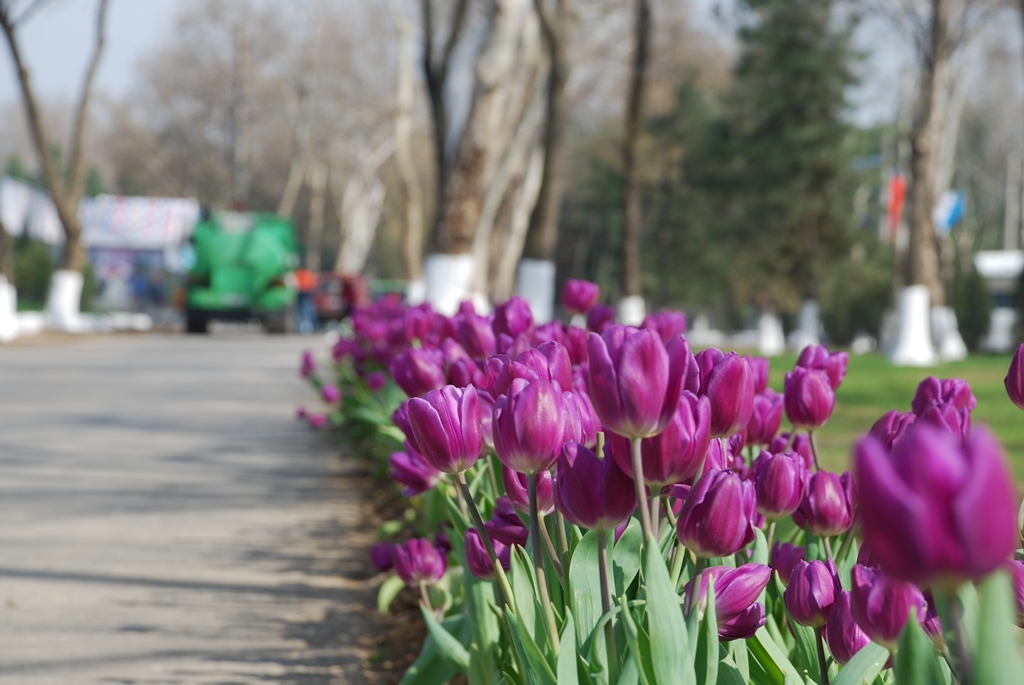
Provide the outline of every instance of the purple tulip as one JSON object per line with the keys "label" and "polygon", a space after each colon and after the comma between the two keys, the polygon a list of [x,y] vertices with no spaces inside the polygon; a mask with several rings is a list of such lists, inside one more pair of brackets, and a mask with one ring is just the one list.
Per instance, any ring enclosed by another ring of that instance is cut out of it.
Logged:
{"label": "purple tulip", "polygon": [[393,555],[394,568],[399,577],[410,587],[416,587],[421,583],[431,584],[439,580],[444,575],[447,565],[447,560],[428,540],[421,538],[416,538],[395,547]]}
{"label": "purple tulip", "polygon": [[1012,402],[1020,409],[1024,409],[1024,342],[1017,349],[1013,357],[1006,376],[1004,380],[1004,384],[1008,395]]}
{"label": "purple tulip", "polygon": [[407,443],[405,452],[395,452],[390,457],[390,477],[404,486],[403,493],[408,498],[431,490],[441,480],[441,473],[431,465]]}
{"label": "purple tulip", "polygon": [[[733,351],[716,360],[706,373],[701,374],[700,394],[708,397],[711,403],[711,437],[725,437],[740,431],[749,423],[753,411],[754,391],[754,376],[746,360]],[[705,365],[714,356],[707,356],[703,361]],[[702,363],[699,359],[698,366]]]}
{"label": "purple tulip", "polygon": [[324,401],[329,404],[334,404],[338,402],[341,396],[338,387],[332,383],[325,383],[321,388],[321,396]]}
{"label": "purple tulip", "polygon": [[584,280],[569,279],[564,286],[562,294],[562,303],[565,310],[571,314],[586,314],[597,302],[600,292],[599,286],[592,282]]}
{"label": "purple tulip", "polygon": [[[719,638],[724,641],[750,638],[766,622],[765,607],[756,601],[771,579],[771,569],[763,564],[744,564],[735,569],[724,566],[706,567],[700,575],[699,607],[702,612],[706,604],[709,581],[714,579],[715,609]],[[693,579],[685,587],[685,593],[688,597],[693,592]]]}
{"label": "purple tulip", "polygon": [[754,396],[751,417],[745,429],[747,445],[769,445],[777,434],[781,423],[784,401],[783,396],[769,389]]}
{"label": "purple tulip", "polygon": [[610,326],[614,325],[615,317],[615,308],[610,306],[595,305],[587,312],[587,329],[592,332],[598,334],[603,334]]}
{"label": "purple tulip", "polygon": [[602,423],[608,430],[632,438],[650,437],[661,432],[671,419],[678,407],[688,365],[689,349],[682,336],[677,336],[664,345],[654,331],[612,325],[603,335],[591,334],[588,343],[589,358],[588,387],[590,398]]}
{"label": "purple tulip", "polygon": [[307,421],[309,426],[315,429],[323,428],[327,422],[327,417],[323,414],[308,414]]}
{"label": "purple tulip", "polygon": [[485,366],[492,390],[497,395],[507,395],[514,380],[520,378],[530,381],[540,379],[556,383],[562,391],[571,390],[573,381],[571,362],[567,350],[564,346],[554,342],[547,342],[533,349],[525,351],[514,362],[504,355],[494,355],[487,359]]}
{"label": "purple tulip", "polygon": [[565,329],[565,336],[563,344],[567,348],[571,362],[575,366],[588,363],[587,339],[589,335],[585,329],[577,327],[569,327]]}
{"label": "purple tulip", "polygon": [[472,313],[457,314],[452,320],[458,340],[469,355],[474,358],[483,359],[494,353],[496,346],[496,337],[491,324],[487,318]]}
{"label": "purple tulip", "polygon": [[755,539],[753,523],[756,511],[756,497],[752,483],[741,480],[740,476],[731,470],[723,470],[707,473],[701,477],[688,496],[679,515],[677,527],[677,535],[680,541],[699,557],[724,557],[735,553]]}
{"label": "purple tulip", "polygon": [[369,552],[370,561],[378,572],[385,572],[393,568],[394,564],[394,551],[397,545],[390,543],[379,543],[370,547]]}
{"label": "purple tulip", "polygon": [[777,540],[773,545],[770,557],[770,565],[778,574],[784,585],[788,585],[791,579],[792,573],[796,565],[800,561],[805,561],[805,549],[801,546],[796,546],[790,543],[779,543]]}
{"label": "purple tulip", "polygon": [[950,403],[958,410],[965,409],[970,413],[976,407],[977,401],[970,388],[969,384],[964,379],[946,379],[940,380],[930,375],[919,384],[912,402],[912,412],[920,418],[929,406],[937,404]]}
{"label": "purple tulip", "polygon": [[715,365],[725,357],[725,353],[716,348],[708,348],[701,351],[696,354],[694,360],[698,370],[699,382],[699,388],[696,394],[705,395],[707,388],[707,381]]}
{"label": "purple tulip", "polygon": [[719,470],[731,469],[739,475],[742,479],[746,480],[749,472],[744,455],[742,453],[743,443],[741,434],[736,434],[727,439],[723,450],[722,441],[716,440],[710,441],[703,469],[700,475]]}
{"label": "purple tulip", "polygon": [[379,370],[370,373],[366,376],[365,381],[368,389],[372,392],[378,392],[382,390],[386,387],[388,378],[385,372]]}
{"label": "purple tulip", "polygon": [[417,452],[420,451],[415,446],[415,438],[409,420],[408,405],[409,407],[409,400],[406,400],[392,413],[391,417],[393,424],[399,428],[406,437],[406,441],[410,443]]}
{"label": "purple tulip", "polygon": [[445,383],[444,361],[440,350],[430,349],[410,348],[396,358],[391,364],[389,370],[397,385],[410,397],[421,397],[430,391],[440,389]]}
{"label": "purple tulip", "polygon": [[523,334],[531,334],[535,327],[532,313],[526,300],[518,296],[514,296],[505,302],[497,306],[494,312],[493,329],[496,335],[506,335],[514,339]]}
{"label": "purple tulip", "polygon": [[931,404],[922,413],[916,423],[921,424],[928,424],[946,431],[961,441],[966,440],[970,433],[971,419],[969,411],[965,408],[958,409],[950,402]]}
{"label": "purple tulip", "polygon": [[1016,622],[1019,627],[1024,627],[1024,561],[1016,560],[1010,560],[1005,563],[1005,567],[1010,575],[1013,587],[1016,606]]}
{"label": "purple tulip", "polygon": [[666,310],[655,313],[649,314],[644,318],[640,328],[654,330],[665,344],[676,335],[685,334],[687,326],[685,314],[681,311]]}
{"label": "purple tulip", "polygon": [[[592,449],[596,448],[597,434],[604,430],[598,418],[586,390],[573,389],[573,391],[562,393],[574,419],[577,415],[579,419],[579,431],[581,438],[577,441]],[[575,409],[570,405],[575,404]]]}
{"label": "purple tulip", "polygon": [[809,477],[806,497],[792,516],[795,523],[801,528],[808,527],[813,534],[824,537],[837,535],[849,529],[853,524],[857,499],[857,491],[856,486],[849,472],[840,475],[824,471],[818,471]]}
{"label": "purple tulip", "polygon": [[302,378],[308,378],[315,372],[316,366],[313,354],[310,350],[303,350],[301,357],[300,368],[299,373]]}
{"label": "purple tulip", "polygon": [[[452,548],[448,535],[443,529],[443,528],[437,532],[434,537],[434,545],[442,554],[446,555],[451,552]],[[441,524],[443,527],[444,523]]]}
{"label": "purple tulip", "polygon": [[[710,441],[710,404],[708,400],[683,391],[678,409],[664,430],[656,436],[642,439],[641,456],[645,483],[656,493],[671,485],[689,480],[695,476],[707,453]],[[631,447],[629,439],[614,433],[607,433],[606,440],[610,452],[620,469],[630,477],[634,478],[631,457]]]}
{"label": "purple tulip", "polygon": [[[526,475],[513,470],[503,465],[502,470],[502,478],[505,490],[509,500],[517,509],[525,514],[529,512],[528,484]],[[550,471],[544,471],[537,474],[537,488],[538,510],[543,516],[554,512],[553,481]]]}
{"label": "purple tulip", "polygon": [[834,659],[843,666],[850,661],[855,654],[868,644],[871,640],[858,625],[853,615],[851,604],[851,593],[845,590],[840,592],[832,606],[824,630],[824,638]]}
{"label": "purple tulip", "polygon": [[308,415],[308,410],[304,406],[300,406],[296,408],[296,420],[303,420],[307,419]]}
{"label": "purple tulip", "polygon": [[882,570],[896,578],[926,586],[936,583],[945,586],[967,579],[979,580],[1000,566],[1016,549],[1018,536],[1016,527],[1017,501],[1011,477],[999,443],[984,429],[975,430],[965,444],[950,434],[922,424],[911,430],[903,441],[895,445],[891,458],[877,441],[869,436],[857,443],[853,461],[863,503],[861,511],[864,544]]}
{"label": "purple tulip", "polygon": [[772,440],[767,450],[773,453],[787,451],[793,451],[800,455],[803,459],[808,471],[813,471],[815,467],[813,455],[811,448],[809,435],[805,433],[801,433],[795,436],[790,446],[789,443],[790,433],[782,433]]}
{"label": "purple tulip", "polygon": [[846,352],[829,353],[828,349],[823,345],[805,347],[799,356],[796,366],[802,368],[823,370],[828,377],[833,390],[837,389],[842,382],[847,372],[848,356]]}
{"label": "purple tulip", "polygon": [[926,616],[926,602],[921,590],[912,583],[891,578],[882,572],[856,564],[851,572],[851,605],[856,622],[870,639],[892,650],[896,648],[899,635],[912,612],[919,623],[923,624]]}
{"label": "purple tulip", "polygon": [[784,403],[787,417],[795,427],[815,431],[826,423],[832,412],[835,404],[835,393],[824,370],[796,367],[793,371],[787,372],[785,379]]}
{"label": "purple tulip", "polygon": [[760,395],[764,393],[768,390],[768,386],[770,371],[770,360],[762,357],[756,357],[748,355],[744,357],[751,369],[754,379],[754,391],[755,395]]}
{"label": "purple tulip", "polygon": [[769,519],[777,519],[791,514],[799,507],[806,493],[807,471],[801,456],[793,452],[771,453],[763,450],[753,463],[750,480],[754,481],[758,510]]}
{"label": "purple tulip", "polygon": [[896,410],[891,410],[878,419],[869,431],[869,435],[879,441],[890,454],[897,442],[901,441],[911,426],[915,424],[917,417],[912,413],[902,413]]}
{"label": "purple tulip", "polygon": [[573,524],[599,532],[613,530],[629,519],[637,504],[633,481],[620,470],[612,457],[599,458],[585,446],[575,443],[566,443],[559,458],[554,483],[554,497],[556,508]]}
{"label": "purple tulip", "polygon": [[804,626],[819,628],[827,622],[831,608],[841,590],[836,569],[831,560],[824,562],[816,560],[810,562],[798,561],[793,569],[788,585],[784,593],[784,599],[786,607],[795,622]]}
{"label": "purple tulip", "polygon": [[517,545],[525,547],[529,531],[518,516],[509,498],[504,496],[497,498],[491,520],[484,523],[485,528],[492,539],[499,541],[506,545]]}
{"label": "purple tulip", "polygon": [[[495,570],[477,528],[469,528],[466,532],[464,540],[467,565],[471,573],[478,578],[491,581],[495,576]],[[510,569],[511,548],[497,540],[492,539],[492,543],[499,562],[506,572]]]}
{"label": "purple tulip", "polygon": [[419,305],[405,309],[402,319],[404,337],[408,343],[427,340],[431,335],[437,317],[430,304],[425,302]]}
{"label": "purple tulip", "polygon": [[570,412],[573,407],[569,407],[558,386],[549,381],[537,379],[527,384],[525,380],[520,379],[514,382],[511,391],[522,384],[526,386],[513,394],[500,397],[494,405],[493,424],[495,446],[498,457],[504,465],[522,473],[532,474],[547,470],[553,465],[567,439],[579,439],[578,414],[576,420],[576,435],[567,435],[567,424],[571,421]]}
{"label": "purple tulip", "polygon": [[444,473],[454,474],[467,470],[480,456],[483,443],[481,426],[480,403],[476,390],[471,386],[461,389],[445,385],[442,389],[429,391],[423,398],[410,399],[408,410],[409,423],[415,438],[413,445],[433,467]]}

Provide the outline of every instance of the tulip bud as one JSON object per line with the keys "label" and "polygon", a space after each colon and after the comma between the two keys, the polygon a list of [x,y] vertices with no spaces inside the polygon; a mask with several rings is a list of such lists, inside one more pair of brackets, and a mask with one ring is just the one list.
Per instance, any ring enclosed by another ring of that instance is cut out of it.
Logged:
{"label": "tulip bud", "polygon": [[964,379],[946,379],[940,380],[930,375],[919,384],[912,402],[912,412],[920,418],[929,406],[946,403],[952,404],[956,410],[966,409],[968,413],[975,409],[977,401],[971,391],[969,384]]}
{"label": "tulip bud", "polygon": [[509,497],[498,497],[490,521],[485,522],[485,528],[491,538],[509,546],[513,545],[526,546],[529,531],[517,515]]}
{"label": "tulip bud", "polygon": [[926,603],[923,594],[914,584],[890,577],[882,572],[855,564],[851,574],[851,605],[856,622],[870,639],[894,651],[900,634],[912,611],[915,620],[923,624],[926,617]]}
{"label": "tulip bud", "polygon": [[689,349],[681,335],[672,339],[666,346],[653,331],[612,325],[603,335],[591,334],[588,343],[589,358],[588,379],[589,395],[599,418],[607,429],[627,437],[648,437],[658,434],[670,420],[678,407],[688,365]]}
{"label": "tulip bud", "polygon": [[507,301],[497,306],[494,311],[493,329],[496,335],[506,335],[514,339],[523,334],[532,333],[535,327],[533,316],[528,303],[522,297],[514,296]]}
{"label": "tulip bud", "polygon": [[777,572],[783,584],[788,585],[791,579],[793,570],[799,561],[805,561],[805,549],[801,546],[796,546],[790,543],[779,543],[777,540],[773,545],[770,557],[770,567]]}
{"label": "tulip bud", "polygon": [[863,504],[861,508],[863,541],[882,570],[893,577],[925,586],[938,583],[948,587],[964,580],[979,580],[998,568],[1013,552],[1017,545],[1016,515],[1017,503],[1013,482],[999,443],[984,429],[975,429],[966,443],[928,425],[915,426],[901,443],[896,444],[891,456],[870,436],[860,441],[855,448],[854,465]]}
{"label": "tulip bud", "polygon": [[914,413],[902,413],[896,410],[891,410],[878,419],[869,431],[869,435],[883,444],[886,450],[891,452],[895,444],[903,438],[911,426],[916,422],[917,418]]}
{"label": "tulip bud", "polygon": [[753,375],[754,381],[754,391],[755,395],[760,395],[768,391],[768,386],[770,371],[770,360],[763,357],[755,357],[747,355],[743,357],[747,362]]}
{"label": "tulip bud", "polygon": [[797,361],[796,366],[809,369],[819,369],[826,373],[833,391],[837,389],[842,382],[846,374],[848,362],[848,354],[844,352],[829,353],[828,348],[822,345],[805,347]]}
{"label": "tulip bud", "polygon": [[628,519],[636,507],[636,497],[633,481],[618,468],[613,458],[607,457],[600,459],[585,446],[570,442],[565,445],[559,458],[554,483],[554,498],[557,509],[573,524],[599,532],[613,530]]}
{"label": "tulip bud", "polygon": [[871,641],[855,621],[851,606],[851,593],[845,590],[840,592],[830,610],[828,620],[824,629],[824,638],[834,659],[841,665],[848,663],[852,657]]}
{"label": "tulip bud", "polygon": [[410,587],[417,587],[421,582],[431,584],[439,580],[444,574],[447,564],[446,558],[426,539],[416,538],[395,547],[393,557],[394,568],[399,577]]}
{"label": "tulip bud", "polygon": [[[706,567],[700,575],[700,588],[698,598],[699,611],[704,611],[709,583],[713,579],[714,583],[715,609],[719,638],[724,641],[750,638],[766,622],[765,607],[756,601],[771,579],[771,569],[763,564],[744,564],[735,569],[724,566]],[[692,578],[684,590],[687,597],[694,591]]]}
{"label": "tulip bud", "polygon": [[971,423],[970,413],[966,408],[956,409],[952,403],[946,402],[929,405],[917,420],[917,424],[928,424],[944,430],[960,440],[964,440],[969,436]]}
{"label": "tulip bud", "polygon": [[[528,484],[528,476],[502,465],[502,479],[507,497],[518,510],[528,515],[529,511]],[[543,516],[552,513],[554,509],[553,488],[553,479],[550,471],[544,471],[537,474],[537,488],[538,510]]]}
{"label": "tulip bud", "polygon": [[457,337],[461,345],[471,358],[483,359],[494,353],[496,348],[496,336],[488,319],[473,313],[457,314],[452,320]]}
{"label": "tulip bud", "polygon": [[666,343],[676,335],[686,334],[686,318],[684,313],[680,311],[665,310],[660,312],[648,314],[644,319],[640,328],[653,330],[657,332],[662,341]]}
{"label": "tulip bud", "polygon": [[1016,560],[1011,560],[1006,562],[1005,566],[1010,575],[1013,587],[1016,606],[1016,622],[1019,627],[1024,627],[1024,561]]}
{"label": "tulip bud", "polygon": [[1004,380],[1004,384],[1008,395],[1012,402],[1020,409],[1024,409],[1024,342],[1017,349],[1013,357],[1006,376]]}
{"label": "tulip bud", "polygon": [[587,329],[593,333],[602,334],[611,326],[615,323],[615,308],[610,306],[594,305],[587,313]]}
{"label": "tulip bud", "polygon": [[774,454],[763,450],[752,465],[751,478],[755,486],[758,510],[769,519],[777,519],[791,514],[799,507],[806,493],[806,470],[802,457],[792,452],[786,452]]}
{"label": "tulip bud", "polygon": [[313,354],[310,350],[304,350],[302,353],[299,373],[302,378],[309,378],[314,372],[316,368],[315,360]]}
{"label": "tulip bud", "polygon": [[[493,424],[496,453],[504,465],[522,473],[532,474],[547,470],[553,465],[568,437],[579,439],[580,435],[566,436],[569,411],[565,399],[557,386],[549,381],[537,379],[531,382],[517,393],[500,397],[494,405]],[[513,388],[526,381],[519,380],[513,384]],[[580,431],[577,418],[576,432]]]}
{"label": "tulip bud", "polygon": [[831,560],[824,562],[815,560],[811,562],[798,561],[793,569],[789,583],[784,593],[784,599],[786,607],[795,622],[801,625],[819,629],[828,619],[830,610],[840,591],[836,568]]}
{"label": "tulip bud", "polygon": [[340,391],[336,385],[332,383],[325,383],[321,388],[321,396],[324,401],[329,404],[335,404],[341,399]]}
{"label": "tulip bud", "polygon": [[[642,439],[641,456],[645,483],[651,487],[653,492],[659,492],[667,486],[689,480],[695,476],[708,451],[710,439],[710,404],[707,398],[699,398],[691,393],[683,391],[678,409],[664,430],[656,436]],[[608,433],[606,438],[610,453],[621,470],[634,479],[631,457],[631,445],[629,439],[614,433]]]}
{"label": "tulip bud", "polygon": [[406,497],[411,497],[431,490],[441,480],[441,473],[433,467],[417,452],[406,442],[406,452],[396,452],[391,455],[389,461],[391,478],[404,486],[403,493]]}
{"label": "tulip bud", "polygon": [[434,468],[444,473],[458,473],[466,470],[480,457],[483,442],[481,432],[480,402],[476,390],[471,386],[461,390],[449,385],[429,392],[422,398],[410,399],[408,411],[410,425],[415,437],[414,446]]}
{"label": "tulip bud", "polygon": [[308,425],[312,428],[317,429],[322,428],[326,425],[327,421],[327,417],[322,414],[308,414],[307,419]]}
{"label": "tulip bud", "polygon": [[394,551],[397,546],[392,543],[379,543],[370,547],[369,554],[371,562],[378,572],[384,572],[390,570],[394,565]]}
{"label": "tulip bud", "polygon": [[562,296],[562,303],[565,310],[571,314],[586,314],[596,303],[599,297],[600,290],[597,284],[585,280],[569,279],[564,286]]}
{"label": "tulip bud", "polygon": [[754,376],[747,362],[735,352],[730,352],[719,359],[706,374],[701,375],[701,394],[707,396],[711,404],[711,437],[724,437],[740,431],[749,423],[753,410],[754,386]]}
{"label": "tulip bud", "polygon": [[747,445],[769,445],[775,437],[780,427],[784,402],[784,396],[769,389],[754,396],[751,418],[745,429]]}
{"label": "tulip bud", "polygon": [[785,383],[784,402],[787,417],[795,427],[815,430],[823,426],[831,415],[835,402],[835,394],[825,371],[798,367],[786,374]]}
{"label": "tulip bud", "polygon": [[[467,566],[472,574],[478,578],[491,581],[496,576],[494,567],[479,533],[476,528],[469,528],[464,537]],[[499,562],[506,572],[510,569],[511,548],[497,540],[492,539],[492,543]]]}
{"label": "tulip bud", "polygon": [[411,348],[394,359],[389,368],[392,377],[400,388],[410,397],[421,397],[430,391],[441,388],[445,384],[444,361],[440,350],[432,349]]}
{"label": "tulip bud", "polygon": [[740,476],[730,470],[706,473],[692,489],[683,506],[678,519],[677,536],[682,543],[700,557],[722,557],[734,554],[755,539],[753,521],[756,510],[756,497],[752,483],[741,480]]}
{"label": "tulip bud", "polygon": [[856,486],[849,472],[839,475],[824,471],[818,471],[809,478],[807,492],[801,504],[792,516],[795,523],[801,528],[808,527],[813,534],[824,537],[837,535],[849,529],[853,525],[856,502]]}
{"label": "tulip bud", "polygon": [[379,370],[369,373],[366,377],[365,381],[368,389],[372,392],[378,392],[382,390],[386,387],[388,378],[385,372]]}

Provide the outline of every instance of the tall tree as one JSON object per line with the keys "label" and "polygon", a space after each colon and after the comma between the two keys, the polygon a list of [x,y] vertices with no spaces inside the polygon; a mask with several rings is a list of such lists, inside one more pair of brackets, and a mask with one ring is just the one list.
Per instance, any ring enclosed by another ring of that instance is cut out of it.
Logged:
{"label": "tall tree", "polygon": [[83,144],[94,80],[105,46],[106,17],[109,0],[99,0],[96,16],[94,40],[75,110],[68,148],[68,176],[63,176],[53,155],[54,143],[45,127],[44,120],[19,41],[18,30],[47,0],[20,2],[16,0],[0,0],[0,23],[14,66],[32,142],[39,158],[43,181],[50,193],[65,234],[65,247],[62,268],[68,271],[80,272],[84,269],[86,256],[81,240],[82,227],[77,215],[78,205],[84,192],[86,172]]}

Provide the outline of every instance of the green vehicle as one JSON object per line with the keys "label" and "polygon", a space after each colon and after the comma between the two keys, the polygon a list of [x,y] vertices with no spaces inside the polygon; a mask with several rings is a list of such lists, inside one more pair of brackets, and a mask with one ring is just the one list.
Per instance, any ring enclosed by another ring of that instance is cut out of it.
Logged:
{"label": "green vehicle", "polygon": [[187,333],[206,333],[211,320],[245,321],[255,318],[261,321],[265,331],[272,333],[289,333],[295,330],[297,293],[291,273],[298,265],[297,242],[291,220],[268,214],[222,212],[216,213],[196,225],[191,239],[196,263],[189,273],[185,308]]}

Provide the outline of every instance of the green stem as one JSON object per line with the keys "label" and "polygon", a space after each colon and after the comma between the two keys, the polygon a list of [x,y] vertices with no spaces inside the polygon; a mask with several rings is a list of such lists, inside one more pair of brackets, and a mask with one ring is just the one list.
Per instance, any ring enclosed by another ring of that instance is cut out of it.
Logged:
{"label": "green stem", "polygon": [[456,479],[457,485],[468,507],[470,514],[495,570],[499,585],[499,589],[502,595],[502,600],[516,613],[516,608],[514,598],[509,581],[495,551],[493,544],[485,527],[484,522],[474,501],[465,478],[464,472],[458,472]]}
{"label": "green stem", "polygon": [[499,495],[496,473],[497,468],[496,464],[498,461],[496,457],[492,455],[490,459],[487,460],[487,465],[489,478],[492,490],[491,492],[493,500],[496,500]]}
{"label": "green stem", "polygon": [[808,431],[809,439],[810,446],[814,461],[816,472],[821,470],[819,457],[816,443],[815,432],[813,431]]}
{"label": "green stem", "polygon": [[660,496],[655,495],[650,498],[650,515],[652,527],[652,531],[656,540],[660,540]]}
{"label": "green stem", "polygon": [[428,610],[432,613],[434,613],[434,609],[430,600],[428,591],[426,585],[423,581],[420,581],[419,586],[420,591],[421,595],[421,600]]}
{"label": "green stem", "polygon": [[815,630],[818,658],[821,676],[821,685],[829,685],[828,667],[824,649],[823,638],[821,630]]}
{"label": "green stem", "polygon": [[[608,616],[612,609],[609,576],[609,566],[607,546],[608,531],[599,531],[597,535],[599,559],[599,568],[602,608],[603,615]],[[604,626],[609,667],[609,683],[618,683],[618,655],[613,620],[609,617]]]}
{"label": "green stem", "polygon": [[542,541],[544,544],[545,550],[554,567],[556,572],[559,576],[563,575],[562,565],[560,557],[555,548],[551,539],[546,523],[546,518],[542,515],[539,527]]}
{"label": "green stem", "polygon": [[561,512],[556,509],[555,515],[556,529],[559,545],[559,550],[561,562],[563,587],[566,594],[569,592],[569,566],[570,562],[569,555],[569,546],[566,528],[565,520]]}
{"label": "green stem", "polygon": [[530,535],[536,575],[541,603],[544,609],[551,641],[557,654],[559,650],[559,636],[546,578],[540,533],[540,519],[537,502],[537,481],[539,476],[535,473],[527,475],[530,515]]}
{"label": "green stem", "polygon": [[642,438],[631,438],[631,445],[632,465],[637,506],[639,511],[644,543],[645,546],[649,537],[653,535],[653,530],[649,512],[646,503],[646,489],[644,483],[641,453]]}
{"label": "green stem", "polygon": [[677,520],[668,496],[662,496],[662,502],[666,517],[670,526],[674,529],[677,527]]}
{"label": "green stem", "polygon": [[964,608],[955,590],[941,592],[933,590],[933,595],[943,630],[943,637],[952,658],[951,669],[954,679],[963,682],[970,682],[961,680],[958,675],[968,677],[971,671],[971,657],[968,651],[968,645],[963,630],[962,621],[964,613]]}
{"label": "green stem", "polygon": [[705,566],[706,562],[705,558],[698,556],[696,559],[694,576],[691,582],[693,583],[692,590],[687,598],[686,607],[686,616],[689,617],[698,605],[700,587],[701,575]]}
{"label": "green stem", "polygon": [[777,521],[773,520],[769,523],[767,532],[766,541],[768,552],[770,558],[772,547],[772,545],[776,527],[776,522]]}
{"label": "green stem", "polygon": [[673,588],[678,589],[680,579],[683,565],[684,564],[687,550],[681,541],[677,539],[674,550],[674,556],[672,562],[671,577]]}

